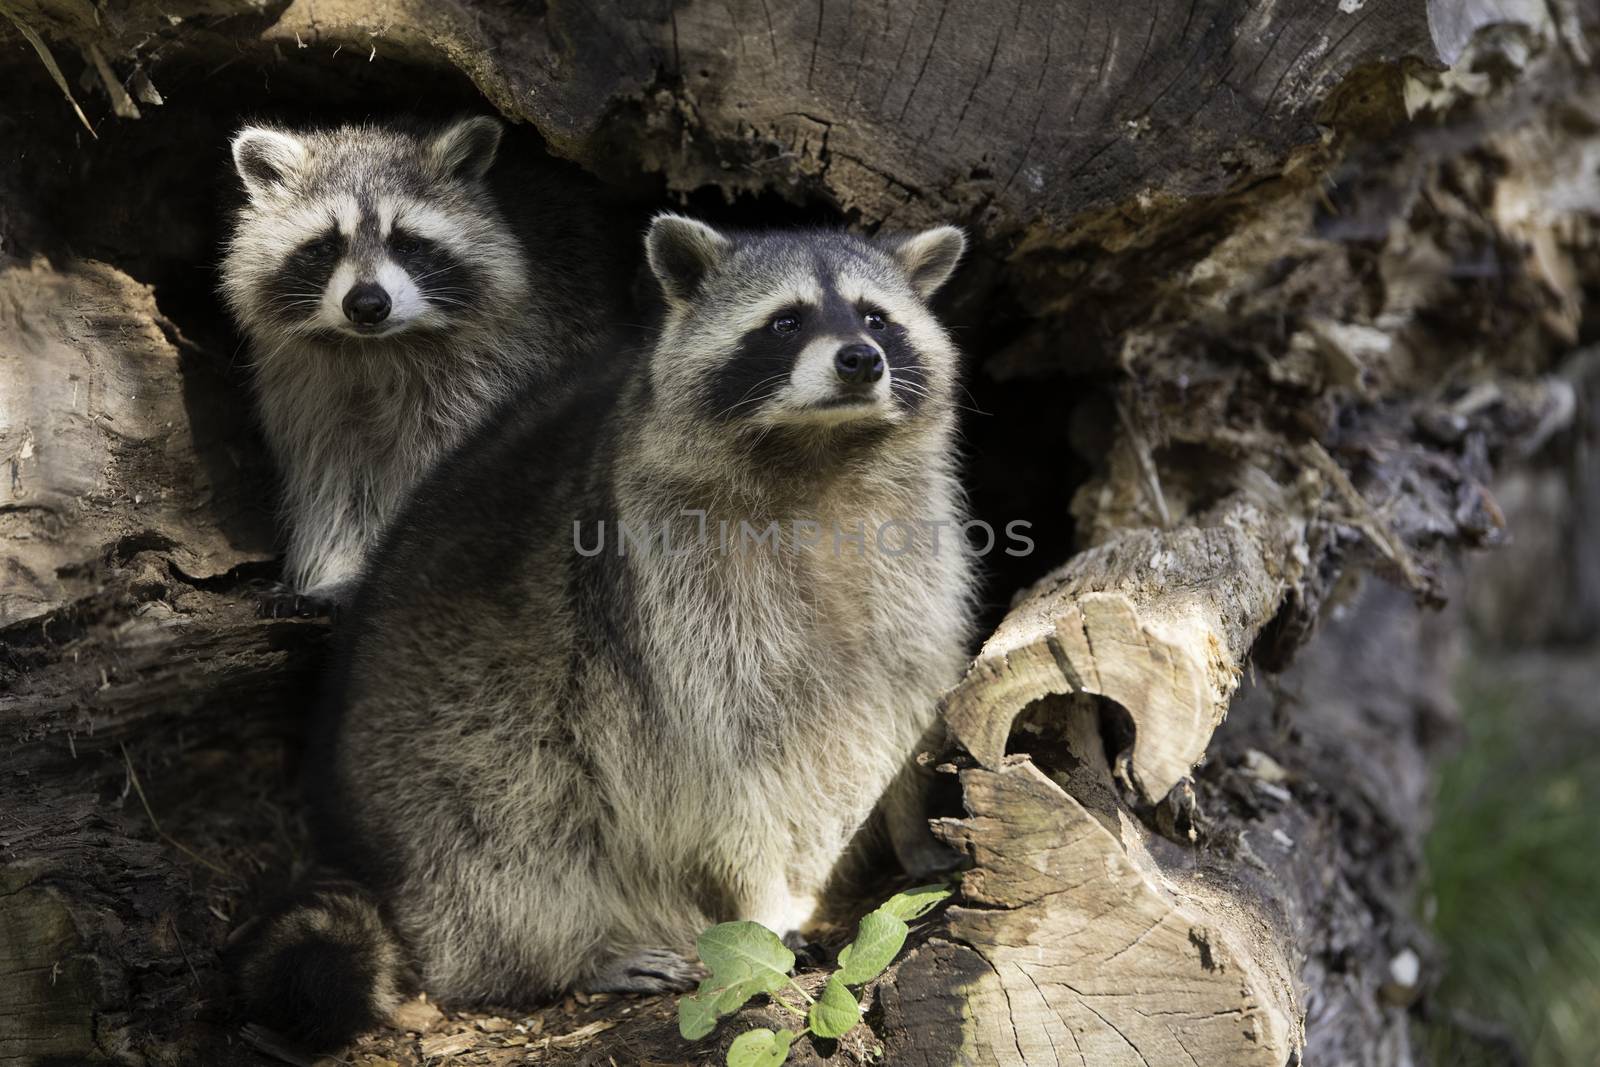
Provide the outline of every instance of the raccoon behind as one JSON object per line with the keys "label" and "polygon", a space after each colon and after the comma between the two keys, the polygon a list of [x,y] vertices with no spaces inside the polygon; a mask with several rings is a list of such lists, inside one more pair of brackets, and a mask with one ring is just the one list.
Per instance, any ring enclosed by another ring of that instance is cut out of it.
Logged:
{"label": "raccoon behind", "polygon": [[[365,889],[314,893],[263,924],[240,969],[255,1019],[305,1036],[309,1016],[324,1024],[311,1038],[331,1047],[382,1020],[397,1002],[403,958],[436,998],[514,1003],[568,988],[656,991],[686,987],[694,973],[682,954],[709,923],[748,917],[784,934],[804,928],[826,880],[882,796],[891,838],[914,861],[931,844],[911,759],[967,659],[972,565],[956,531],[964,511],[955,476],[955,350],[925,303],[953,270],[965,241],[949,226],[907,238],[868,240],[834,232],[730,234],[667,215],[652,225],[646,249],[669,308],[654,351],[596,360],[584,385],[551,409],[509,406],[430,476],[385,537],[360,594],[312,753],[319,850]],[[646,531],[647,544],[595,546],[600,521]]]}
{"label": "raccoon behind", "polygon": [[233,159],[247,193],[222,263],[222,290],[248,340],[260,420],[280,470],[287,545],[285,579],[292,591],[332,603],[347,600],[366,552],[422,474],[495,406],[584,351],[616,311],[611,293],[622,290],[601,254],[582,259],[557,250],[602,248],[600,215],[572,202],[548,205],[529,195],[531,231],[523,237],[510,226],[485,180],[502,139],[499,121],[481,116],[427,131],[399,125],[356,125],[302,132],[264,126],[245,127],[233,141]]}

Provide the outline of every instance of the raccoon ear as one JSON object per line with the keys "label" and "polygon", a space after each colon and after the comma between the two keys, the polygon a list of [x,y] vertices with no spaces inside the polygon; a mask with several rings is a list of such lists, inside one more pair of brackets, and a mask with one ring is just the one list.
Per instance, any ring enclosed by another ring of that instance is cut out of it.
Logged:
{"label": "raccoon ear", "polygon": [[482,179],[494,161],[504,128],[503,123],[491,117],[481,116],[458,121],[447,127],[427,142],[424,153],[440,178],[477,181]]}
{"label": "raccoon ear", "polygon": [[679,304],[689,300],[707,273],[719,263],[732,247],[731,240],[702,222],[670,213],[664,213],[654,218],[646,238],[647,259],[669,302]]}
{"label": "raccoon ear", "polygon": [[896,240],[891,246],[891,252],[905,271],[913,287],[923,299],[928,299],[947,281],[955,269],[966,249],[966,239],[962,230],[954,226],[945,225],[929,229],[914,235]]}
{"label": "raccoon ear", "polygon": [[232,153],[235,167],[251,197],[262,196],[289,186],[307,163],[310,154],[304,142],[292,134],[267,127],[246,127],[237,134],[232,143]]}

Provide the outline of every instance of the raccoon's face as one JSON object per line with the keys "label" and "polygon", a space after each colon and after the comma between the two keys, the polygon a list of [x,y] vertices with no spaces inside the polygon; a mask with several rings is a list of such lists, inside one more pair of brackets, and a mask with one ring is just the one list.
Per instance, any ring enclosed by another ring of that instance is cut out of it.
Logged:
{"label": "raccoon's face", "polygon": [[906,237],[869,240],[830,230],[729,234],[673,214],[656,218],[646,240],[649,261],[668,301],[668,314],[651,372],[656,401],[685,414],[763,433],[778,427],[817,432],[846,425],[909,423],[926,414],[947,415],[956,373],[956,351],[928,308],[927,300],[950,276],[965,249],[963,232],[947,225]]}
{"label": "raccoon's face", "polygon": [[248,194],[226,254],[223,289],[242,325],[254,332],[328,341],[365,340],[459,329],[479,317],[512,315],[526,298],[527,272],[520,247],[507,230],[482,182],[499,144],[501,125],[497,120],[474,117],[422,138],[396,129],[368,126],[298,133],[263,127],[246,127],[232,142],[234,162]]}

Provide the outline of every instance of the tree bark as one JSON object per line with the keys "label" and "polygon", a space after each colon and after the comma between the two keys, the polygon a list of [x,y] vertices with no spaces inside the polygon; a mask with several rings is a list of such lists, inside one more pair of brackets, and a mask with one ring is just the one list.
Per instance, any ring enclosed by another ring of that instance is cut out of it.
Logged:
{"label": "tree bark", "polygon": [[[1585,299],[1600,285],[1600,84],[1592,70],[1593,14],[1575,5],[1366,3],[1018,4],[549,4],[534,13],[481,0],[418,5],[305,2],[89,5],[74,0],[3,0],[0,129],[25,151],[0,164],[0,717],[8,736],[0,809],[0,1062],[263,1062],[238,1040],[218,962],[231,926],[303,858],[291,766],[328,623],[259,617],[252,594],[273,577],[271,481],[207,275],[221,143],[242,111],[426,99],[429,108],[491,105],[644,206],[668,194],[704,206],[710,191],[813,206],[867,228],[956,220],[972,228],[976,253],[947,312],[977,361],[975,393],[1026,399],[1026,425],[978,430],[977,495],[1055,515],[1054,571],[1000,570],[994,594],[1023,590],[944,704],[963,809],[936,824],[971,863],[954,904],[916,930],[908,953],[869,993],[867,1024],[829,1050],[799,1047],[794,1060],[928,1064],[1411,1063],[1406,1013],[1435,961],[1410,914],[1434,743],[1452,716],[1446,683],[1456,612],[1419,614],[1454,598],[1460,551],[1503,538],[1490,473],[1570,423],[1586,378],[1570,353],[1596,336]],[[718,1062],[733,1034],[776,1017],[758,1003],[695,1046],[677,1038],[670,1001],[566,1003],[442,1016],[424,1003],[358,1051],[381,1062]]]}

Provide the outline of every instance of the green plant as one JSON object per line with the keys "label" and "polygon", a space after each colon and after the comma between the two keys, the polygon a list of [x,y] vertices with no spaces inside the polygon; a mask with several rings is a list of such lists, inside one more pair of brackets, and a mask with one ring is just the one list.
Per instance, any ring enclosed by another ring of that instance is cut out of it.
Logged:
{"label": "green plant", "polygon": [[1503,1043],[1510,1038],[1532,1067],[1595,1067],[1594,1021],[1600,1016],[1600,912],[1595,895],[1600,873],[1594,815],[1600,804],[1600,704],[1593,695],[1600,682],[1600,647],[1592,645],[1567,652],[1485,656],[1472,662],[1459,681],[1467,743],[1443,769],[1436,806],[1437,820],[1427,842],[1429,879],[1423,903],[1444,954],[1442,978],[1431,1005],[1428,1039],[1431,1061],[1441,1067],[1498,1067],[1511,1061]]}
{"label": "green plant", "polygon": [[[696,942],[701,961],[711,973],[694,992],[679,1001],[679,1029],[684,1039],[697,1040],[711,1034],[721,1016],[731,1014],[756,995],[767,994],[775,1005],[797,1017],[797,1030],[756,1028],[738,1036],[727,1052],[727,1067],[777,1067],[785,1062],[794,1039],[807,1034],[828,1039],[843,1036],[861,1020],[859,1000],[849,987],[865,984],[880,975],[899,952],[909,932],[908,922],[927,913],[952,893],[947,885],[920,886],[895,895],[860,921],[855,940],[840,952],[837,970],[830,975],[820,995],[814,998],[790,976],[796,958],[774,932],[753,921],[721,923],[706,930]],[[782,994],[797,994],[804,1002],[804,1008]]]}

